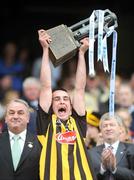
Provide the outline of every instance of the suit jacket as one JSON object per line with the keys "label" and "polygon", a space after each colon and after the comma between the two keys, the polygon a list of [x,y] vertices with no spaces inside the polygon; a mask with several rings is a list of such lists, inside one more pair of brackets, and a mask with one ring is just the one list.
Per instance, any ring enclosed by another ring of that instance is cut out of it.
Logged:
{"label": "suit jacket", "polygon": [[10,143],[9,136],[8,132],[3,132],[0,136],[0,180],[39,180],[39,163],[41,148],[41,146],[36,136],[28,132],[27,131],[26,139],[21,157],[17,168],[15,172],[14,169],[12,159]]}
{"label": "suit jacket", "polygon": [[[131,144],[120,142],[116,153],[117,167],[117,169],[115,173],[112,178],[116,180],[134,180],[134,144]],[[105,174],[103,175],[100,174],[101,156],[102,150],[103,152],[104,145],[101,145],[97,146],[88,150],[89,154],[90,157],[93,165],[94,170],[96,173],[98,180],[106,180],[107,178],[107,172],[103,173]]]}

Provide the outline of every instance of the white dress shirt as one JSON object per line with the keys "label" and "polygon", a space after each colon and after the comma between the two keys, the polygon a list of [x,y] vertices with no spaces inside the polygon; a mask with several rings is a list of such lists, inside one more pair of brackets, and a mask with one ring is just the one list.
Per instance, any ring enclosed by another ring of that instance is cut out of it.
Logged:
{"label": "white dress shirt", "polygon": [[106,149],[107,148],[110,146],[112,146],[112,151],[114,155],[116,154],[119,143],[119,141],[116,141],[116,142],[112,144],[104,143]]}

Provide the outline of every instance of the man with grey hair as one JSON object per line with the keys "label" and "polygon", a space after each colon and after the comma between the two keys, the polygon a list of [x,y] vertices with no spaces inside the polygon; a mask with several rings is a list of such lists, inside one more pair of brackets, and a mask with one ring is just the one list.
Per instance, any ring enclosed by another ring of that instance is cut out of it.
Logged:
{"label": "man with grey hair", "polygon": [[36,135],[31,134],[27,129],[27,125],[29,122],[29,118],[30,116],[28,103],[21,99],[14,99],[8,104],[6,110],[5,121],[7,125],[7,131],[3,132],[0,136],[0,179],[3,180],[39,180],[39,163],[41,148],[41,146],[36,136]]}
{"label": "man with grey hair", "polygon": [[125,143],[120,141],[119,139],[121,130],[122,121],[118,115],[114,114],[115,115],[110,115],[110,113],[106,113],[101,117],[99,126],[101,131],[104,142],[104,144],[97,146],[93,148],[89,149],[89,154],[92,159],[92,163],[95,171],[99,180],[133,180],[134,178],[134,144]]}
{"label": "man with grey hair", "polygon": [[34,110],[32,111],[37,110],[38,104],[38,102],[40,91],[41,86],[40,81],[39,79],[31,76],[29,77],[27,77],[23,82],[23,99],[26,100],[30,107],[31,108]]}

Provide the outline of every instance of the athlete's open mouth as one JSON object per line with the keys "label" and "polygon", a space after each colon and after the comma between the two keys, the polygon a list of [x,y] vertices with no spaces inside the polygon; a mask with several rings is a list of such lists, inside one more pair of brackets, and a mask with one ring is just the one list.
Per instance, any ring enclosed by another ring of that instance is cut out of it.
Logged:
{"label": "athlete's open mouth", "polygon": [[66,108],[62,108],[64,107],[58,109],[59,114],[60,113],[66,112]]}

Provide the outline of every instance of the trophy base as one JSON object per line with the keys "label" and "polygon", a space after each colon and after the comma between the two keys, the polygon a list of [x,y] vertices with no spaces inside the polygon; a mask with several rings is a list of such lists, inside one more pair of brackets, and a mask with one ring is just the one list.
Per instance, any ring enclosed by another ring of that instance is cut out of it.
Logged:
{"label": "trophy base", "polygon": [[52,42],[50,44],[50,59],[55,67],[60,65],[64,63],[66,61],[70,59],[76,55],[79,46],[80,46],[79,42],[75,40],[72,33],[68,28],[67,26],[62,24],[56,27],[52,28],[48,30],[47,31],[50,36],[51,36]]}

